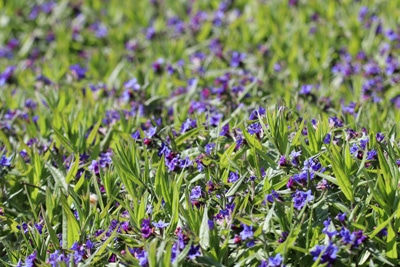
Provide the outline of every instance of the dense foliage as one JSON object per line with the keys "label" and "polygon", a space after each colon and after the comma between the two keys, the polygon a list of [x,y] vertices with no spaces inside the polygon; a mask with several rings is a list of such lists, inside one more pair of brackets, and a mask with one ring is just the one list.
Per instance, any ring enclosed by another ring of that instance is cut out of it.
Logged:
{"label": "dense foliage", "polygon": [[2,1],[0,7],[0,266],[339,266],[399,266],[400,208],[399,204],[400,154],[398,135],[400,116],[400,26],[400,1],[251,0],[201,1],[173,0],[93,1],[65,0],[48,2],[40,1]]}

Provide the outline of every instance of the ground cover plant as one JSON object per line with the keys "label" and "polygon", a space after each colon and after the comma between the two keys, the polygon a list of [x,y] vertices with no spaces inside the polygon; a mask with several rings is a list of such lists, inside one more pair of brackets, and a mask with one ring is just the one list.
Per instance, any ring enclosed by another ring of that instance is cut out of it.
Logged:
{"label": "ground cover plant", "polygon": [[400,115],[400,29],[400,1],[239,0],[221,1],[152,0],[148,1],[0,1],[0,266],[399,266],[400,209],[399,204],[400,153],[398,139]]}

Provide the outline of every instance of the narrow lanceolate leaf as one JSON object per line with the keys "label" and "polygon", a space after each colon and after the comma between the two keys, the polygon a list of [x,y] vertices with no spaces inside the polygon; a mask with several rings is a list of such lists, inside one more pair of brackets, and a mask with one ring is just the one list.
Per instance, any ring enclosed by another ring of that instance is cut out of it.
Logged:
{"label": "narrow lanceolate leaf", "polygon": [[67,149],[69,153],[74,153],[74,149],[70,142],[62,133],[57,127],[53,125],[53,129],[55,136],[55,137],[60,143],[62,145]]}
{"label": "narrow lanceolate leaf", "polygon": [[44,209],[42,205],[41,208],[42,217],[44,221],[45,225],[50,237],[51,242],[52,240],[53,245],[55,248],[59,248],[60,244],[59,240],[57,237],[56,233],[52,227],[52,226]]}
{"label": "narrow lanceolate leaf", "polygon": [[118,227],[116,227],[116,228],[111,234],[106,241],[102,242],[101,246],[88,258],[83,266],[86,267],[92,266],[96,266],[95,263],[99,261],[103,258],[108,256],[108,253],[105,253],[106,250],[111,241],[113,241],[114,240],[116,235],[117,235]]}
{"label": "narrow lanceolate leaf", "polygon": [[383,228],[387,227],[392,220],[396,214],[397,213],[393,213],[388,219],[378,225],[374,230],[369,236],[370,239],[371,237],[371,239],[377,235]]}
{"label": "narrow lanceolate leaf", "polygon": [[71,166],[67,174],[66,179],[66,183],[68,184],[70,183],[72,179],[74,179],[76,174],[77,174],[79,168],[80,158],[78,154],[75,156],[75,160],[73,164],[71,164]]}
{"label": "narrow lanceolate leaf", "polygon": [[[349,177],[349,173],[346,173],[345,168],[345,163],[341,160],[341,156],[337,150],[338,149],[333,146],[331,146],[331,160],[332,168],[338,183],[339,187],[345,196],[348,200],[353,201],[354,198],[352,188],[352,184]],[[348,150],[348,145],[347,148]]]}
{"label": "narrow lanceolate leaf", "polygon": [[259,150],[262,150],[262,146],[260,142],[254,137],[248,133],[246,129],[243,129],[242,131],[247,142],[250,146],[250,147],[254,147]]}
{"label": "narrow lanceolate leaf", "polygon": [[386,249],[386,254],[388,258],[394,259],[398,259],[397,242],[397,234],[394,230],[391,224],[389,224],[387,228],[388,228],[387,240]]}
{"label": "narrow lanceolate leaf", "polygon": [[170,189],[168,178],[168,174],[167,174],[165,165],[164,160],[164,155],[159,162],[159,163],[156,174],[155,181],[155,189],[158,195],[163,196],[164,200],[168,206],[171,206],[172,202],[171,201]]}
{"label": "narrow lanceolate leaf", "polygon": [[53,179],[54,178],[56,185],[57,186],[61,189],[64,195],[68,195],[68,185],[66,181],[66,177],[62,174],[60,170],[52,166],[51,164],[47,163],[46,162],[46,166],[52,175]]}
{"label": "narrow lanceolate leaf", "polygon": [[205,206],[203,216],[202,222],[201,224],[199,236],[200,240],[200,244],[203,249],[207,249],[209,246],[210,237],[209,236],[209,228],[208,219],[209,221],[208,214],[208,210],[207,206]]}
{"label": "narrow lanceolate leaf", "polygon": [[91,131],[87,139],[86,140],[86,146],[89,147],[90,147],[92,143],[96,137],[98,133],[98,130],[100,126],[102,121],[100,119],[95,125]]}
{"label": "narrow lanceolate leaf", "polygon": [[63,224],[63,230],[62,234],[63,238],[62,242],[63,242],[63,248],[70,248],[73,244],[74,243],[78,241],[80,236],[80,230],[79,225],[73,213],[67,203],[67,199],[63,196],[61,197],[61,201],[63,212],[63,221],[62,226]]}

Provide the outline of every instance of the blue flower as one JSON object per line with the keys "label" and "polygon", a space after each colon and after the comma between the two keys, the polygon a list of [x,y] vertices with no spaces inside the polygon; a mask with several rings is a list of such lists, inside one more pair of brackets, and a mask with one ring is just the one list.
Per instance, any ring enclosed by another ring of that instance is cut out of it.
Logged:
{"label": "blue flower", "polygon": [[358,148],[357,144],[352,144],[354,145],[350,147],[350,153],[353,154],[357,153],[359,148]]}
{"label": "blue flower", "polygon": [[146,250],[142,250],[141,252],[136,254],[136,257],[139,261],[139,265],[142,266],[147,266],[148,262],[148,252]]}
{"label": "blue flower", "polygon": [[240,66],[240,64],[243,64],[243,60],[246,58],[246,54],[237,52],[238,51],[233,51],[232,54],[232,56],[230,64],[231,67],[235,68]]}
{"label": "blue flower", "polygon": [[377,154],[376,150],[372,149],[372,150],[367,152],[367,160],[373,160],[377,158]]}
{"label": "blue flower", "polygon": [[94,248],[94,246],[93,242],[89,239],[87,239],[86,244],[86,248],[90,250]]}
{"label": "blue flower", "polygon": [[194,260],[196,257],[201,255],[200,250],[200,246],[196,246],[192,245],[191,246],[188,253],[188,258],[192,260]]}
{"label": "blue flower", "polygon": [[70,69],[73,75],[79,80],[80,80],[86,77],[86,74],[87,70],[88,69],[84,68],[78,64],[73,64],[75,65],[70,66]]}
{"label": "blue flower", "polygon": [[202,193],[201,186],[194,186],[196,187],[192,188],[190,196],[191,201],[193,199],[197,199],[201,197]]}
{"label": "blue flower", "polygon": [[11,157],[8,157],[8,158],[4,155],[2,155],[0,159],[0,167],[10,167],[11,165]]}
{"label": "blue flower", "polygon": [[323,142],[325,144],[330,144],[331,140],[331,134],[329,133],[324,137]]}
{"label": "blue flower", "polygon": [[192,120],[189,118],[182,124],[181,129],[181,133],[184,133],[190,129],[196,128],[197,126],[197,124],[196,120]]}
{"label": "blue flower", "polygon": [[333,229],[335,228],[331,226],[331,219],[329,218],[323,222],[324,226],[323,230],[321,231],[326,234],[329,238],[330,239],[336,235],[337,233],[336,229]]}
{"label": "blue flower", "polygon": [[256,122],[257,123],[254,123],[248,126],[248,133],[252,135],[260,133],[262,129],[262,127],[260,123]]}
{"label": "blue flower", "polygon": [[240,232],[241,239],[244,240],[248,239],[253,237],[253,233],[254,234],[252,230],[252,226],[247,226],[249,225],[242,224],[243,229],[242,232]]}
{"label": "blue flower", "polygon": [[283,259],[283,258],[279,253],[275,255],[276,256],[271,257],[268,259],[268,263],[267,267],[277,267],[281,266]]}
{"label": "blue flower", "polygon": [[161,229],[166,227],[171,223],[167,223],[162,220],[157,221],[159,222],[153,222],[152,224],[156,227]]}
{"label": "blue flower", "polygon": [[221,129],[220,134],[220,136],[227,136],[229,133],[229,129],[230,131],[229,126],[229,124],[225,124]]}
{"label": "blue flower", "polygon": [[294,203],[294,207],[299,210],[306,204],[314,199],[314,197],[311,193],[311,189],[306,192],[301,191],[297,190],[293,198]]}
{"label": "blue flower", "polygon": [[82,261],[84,256],[85,256],[85,251],[83,247],[84,246],[81,246],[76,242],[72,245],[71,250],[75,252],[74,253],[73,255],[74,263],[77,264]]}
{"label": "blue flower", "polygon": [[341,222],[343,223],[345,221],[347,212],[343,212],[345,213],[340,213],[337,215],[337,219]]}
{"label": "blue flower", "polygon": [[141,87],[139,83],[138,83],[136,78],[132,78],[132,79],[127,81],[127,82],[124,83],[124,87],[127,89],[133,89],[135,91],[139,91],[139,90]]}
{"label": "blue flower", "polygon": [[234,174],[234,172],[230,172],[228,180],[229,183],[233,183],[237,181],[239,178],[239,176],[237,170]]}
{"label": "blue flower", "polygon": [[313,85],[307,84],[309,85],[302,85],[302,86],[299,93],[301,95],[306,95],[311,94],[312,88],[313,90]]}
{"label": "blue flower", "polygon": [[206,145],[205,148],[206,154],[210,155],[212,150],[215,146],[215,143],[210,143]]}
{"label": "blue flower", "polygon": [[327,246],[319,245],[318,245],[309,253],[313,256],[313,260],[316,262],[321,254],[320,263],[322,264],[324,263],[333,264],[336,259],[337,255],[337,253],[339,250],[334,244],[330,242]]}
{"label": "blue flower", "polygon": [[3,71],[4,72],[0,74],[0,86],[2,86],[10,79],[14,72],[16,68],[15,66],[9,66]]}
{"label": "blue flower", "polygon": [[146,137],[150,139],[151,138],[156,134],[157,127],[150,127],[146,132],[145,130]]}
{"label": "blue flower", "polygon": [[275,190],[272,190],[272,192],[266,196],[265,200],[271,203],[273,203],[275,199],[279,199],[280,196],[279,195]]}

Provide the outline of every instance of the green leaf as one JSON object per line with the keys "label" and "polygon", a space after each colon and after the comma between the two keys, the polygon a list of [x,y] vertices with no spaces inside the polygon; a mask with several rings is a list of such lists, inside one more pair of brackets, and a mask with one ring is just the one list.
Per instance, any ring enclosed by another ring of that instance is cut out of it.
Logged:
{"label": "green leaf", "polygon": [[64,195],[68,195],[68,184],[67,184],[65,176],[62,174],[60,170],[54,167],[50,164],[46,162],[46,166],[52,175],[53,179],[54,178],[56,185],[57,186],[60,188]]}
{"label": "green leaf", "polygon": [[45,225],[50,237],[50,239],[52,242],[54,247],[57,249],[60,247],[60,243],[58,238],[57,237],[56,233],[52,227],[52,226],[49,220],[43,207],[42,205],[41,207],[41,211],[44,222]]}
{"label": "green leaf", "polygon": [[201,224],[199,236],[200,240],[199,242],[201,246],[203,249],[207,249],[209,247],[210,243],[209,228],[208,219],[208,211],[207,206],[205,206],[203,216],[202,222]]}
{"label": "green leaf", "polygon": [[[352,184],[345,170],[345,163],[341,160],[341,156],[338,152],[336,147],[335,146],[331,146],[331,160],[332,168],[336,178],[338,184],[343,193],[348,200],[353,201],[354,199],[352,188]],[[345,150],[349,150],[349,147],[347,143]],[[346,153],[347,155],[350,153]]]}

